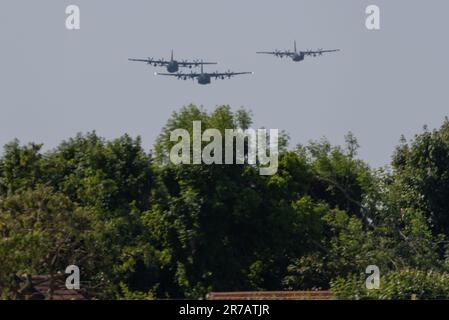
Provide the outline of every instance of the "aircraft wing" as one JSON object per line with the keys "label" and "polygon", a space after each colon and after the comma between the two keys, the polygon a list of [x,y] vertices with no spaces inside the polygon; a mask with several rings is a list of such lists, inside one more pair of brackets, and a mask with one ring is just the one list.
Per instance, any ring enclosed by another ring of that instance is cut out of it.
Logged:
{"label": "aircraft wing", "polygon": [[315,51],[309,50],[310,51],[305,51],[304,54],[311,56],[315,56],[322,55],[324,53],[329,53],[336,52],[340,51],[340,49],[326,50],[325,50],[320,49]]}
{"label": "aircraft wing", "polygon": [[230,78],[234,76],[241,75],[250,74],[254,74],[254,72],[229,72],[221,73],[215,72],[217,73],[213,73],[207,74],[210,76],[215,78],[216,79],[221,79]]}
{"label": "aircraft wing", "polygon": [[181,66],[185,67],[194,66],[209,65],[214,65],[218,63],[214,62],[210,62],[194,61],[193,61],[178,61],[178,65]]}
{"label": "aircraft wing", "polygon": [[169,61],[161,60],[157,60],[150,58],[146,59],[128,59],[129,61],[138,62],[145,62],[145,63],[157,66],[164,66],[169,64]]}
{"label": "aircraft wing", "polygon": [[197,73],[160,73],[156,72],[153,74],[157,75],[168,76],[177,77],[175,78],[186,80],[190,78],[191,79],[193,79],[199,76],[199,74]]}
{"label": "aircraft wing", "polygon": [[267,54],[274,55],[278,57],[290,56],[294,54],[293,53],[289,51],[262,51],[258,52],[255,53],[259,54]]}

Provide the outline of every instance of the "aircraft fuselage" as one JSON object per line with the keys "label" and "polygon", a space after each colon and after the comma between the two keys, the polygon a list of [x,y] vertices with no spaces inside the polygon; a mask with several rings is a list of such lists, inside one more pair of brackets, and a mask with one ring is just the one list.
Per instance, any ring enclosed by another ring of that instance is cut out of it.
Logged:
{"label": "aircraft fuselage", "polygon": [[302,52],[300,53],[296,53],[292,56],[292,60],[296,62],[299,62],[304,60],[305,56],[306,55]]}
{"label": "aircraft fuselage", "polygon": [[200,74],[197,79],[198,83],[202,85],[206,85],[211,83],[211,77],[207,74]]}
{"label": "aircraft fuselage", "polygon": [[179,65],[177,61],[173,60],[168,63],[166,68],[169,73],[174,73],[179,71]]}

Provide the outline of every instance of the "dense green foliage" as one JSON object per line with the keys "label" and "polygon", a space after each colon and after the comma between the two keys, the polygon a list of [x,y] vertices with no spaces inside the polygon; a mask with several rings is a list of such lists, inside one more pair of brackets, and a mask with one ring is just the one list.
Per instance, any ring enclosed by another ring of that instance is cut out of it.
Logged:
{"label": "dense green foliage", "polygon": [[393,271],[386,274],[382,279],[381,287],[377,290],[367,290],[364,284],[365,280],[363,277],[351,276],[347,279],[339,278],[335,279],[332,284],[334,292],[342,299],[366,299],[389,300],[393,299],[400,300],[421,299],[442,299],[447,300],[449,295],[449,274],[437,272],[412,269],[406,269],[398,271]]}
{"label": "dense green foliage", "polygon": [[[170,131],[183,127],[191,132],[193,120],[202,120],[202,130],[209,128],[226,129],[251,127],[251,113],[242,109],[234,112],[227,106],[218,107],[211,114],[193,105],[173,114],[157,140],[153,154],[142,150],[140,138],[134,139],[126,135],[109,142],[92,133],[77,136],[46,152],[37,144],[21,145],[16,140],[5,146],[0,162],[0,284],[3,296],[17,297],[11,275],[56,274],[72,263],[81,267],[82,280],[91,296],[101,298],[143,299],[148,298],[199,298],[212,291],[259,290],[287,290],[332,289],[340,298],[409,298],[414,293],[419,298],[449,298],[445,240],[449,231],[449,121],[433,132],[426,131],[407,144],[404,139],[395,152],[391,170],[374,170],[357,158],[358,142],[352,134],[348,134],[345,147],[335,147],[325,140],[288,148],[288,135],[282,134],[278,173],[272,176],[261,176],[256,165],[173,165],[166,160],[171,146]],[[381,289],[367,291],[364,286],[365,270],[368,265],[377,265],[381,271]]]}

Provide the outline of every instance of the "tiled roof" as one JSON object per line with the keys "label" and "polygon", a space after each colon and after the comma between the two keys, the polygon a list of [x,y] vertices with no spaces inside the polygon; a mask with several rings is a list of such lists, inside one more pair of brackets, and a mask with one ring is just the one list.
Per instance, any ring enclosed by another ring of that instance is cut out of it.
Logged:
{"label": "tiled roof", "polygon": [[[41,275],[31,276],[31,285],[23,294],[25,299],[38,300],[87,300],[86,296],[85,296],[78,290],[72,290],[66,288],[64,279],[59,278],[59,279],[53,281],[52,293],[50,295],[50,282],[51,280],[49,276]],[[26,281],[25,277],[20,278],[24,281]]]}
{"label": "tiled roof", "polygon": [[253,292],[212,292],[205,297],[209,300],[332,300],[332,295],[330,291],[257,291]]}

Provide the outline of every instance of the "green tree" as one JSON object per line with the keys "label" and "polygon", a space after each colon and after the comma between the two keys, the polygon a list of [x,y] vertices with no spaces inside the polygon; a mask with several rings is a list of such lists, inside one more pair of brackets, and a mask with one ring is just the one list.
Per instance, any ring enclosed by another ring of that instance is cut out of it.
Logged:
{"label": "green tree", "polygon": [[449,197],[449,120],[447,119],[440,128],[431,132],[425,128],[424,132],[416,136],[411,143],[407,143],[404,138],[401,141],[401,145],[397,148],[393,159],[394,175],[395,182],[400,191],[402,203],[403,207],[411,207],[423,212],[430,221],[435,234],[442,233],[449,236],[449,204],[447,200]]}
{"label": "green tree", "polygon": [[[33,275],[48,275],[55,278],[64,273],[66,267],[70,265],[78,265],[82,271],[83,281],[95,281],[99,287],[105,288],[106,283],[97,283],[102,278],[98,271],[105,267],[103,262],[105,252],[98,238],[98,232],[102,227],[101,223],[92,212],[79,207],[62,194],[53,192],[51,188],[39,186],[34,190],[25,190],[0,198],[0,256],[2,260],[0,267],[0,287],[12,289],[11,284],[11,274],[20,275],[24,274]],[[18,295],[17,291],[12,295]]]}
{"label": "green tree", "polygon": [[34,144],[30,144],[26,146],[20,146],[18,139],[4,145],[4,152],[0,162],[0,194],[4,195],[5,194],[14,192],[32,187],[41,181],[43,175],[40,165],[40,163],[42,156],[40,152],[42,145]]}

